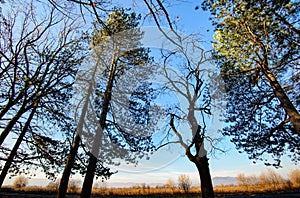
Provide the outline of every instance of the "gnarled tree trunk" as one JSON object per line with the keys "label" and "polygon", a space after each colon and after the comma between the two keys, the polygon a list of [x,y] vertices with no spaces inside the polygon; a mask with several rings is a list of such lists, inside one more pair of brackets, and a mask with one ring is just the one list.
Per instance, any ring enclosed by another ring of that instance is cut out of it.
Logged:
{"label": "gnarled tree trunk", "polygon": [[213,188],[212,181],[210,173],[208,159],[206,155],[202,157],[195,157],[195,159],[193,162],[196,166],[199,173],[201,184],[200,183],[202,198],[214,198],[214,193]]}

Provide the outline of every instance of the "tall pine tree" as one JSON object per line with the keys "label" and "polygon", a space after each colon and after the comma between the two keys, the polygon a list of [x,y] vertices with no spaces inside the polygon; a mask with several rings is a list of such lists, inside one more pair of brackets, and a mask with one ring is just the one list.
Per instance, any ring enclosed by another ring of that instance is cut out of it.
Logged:
{"label": "tall pine tree", "polygon": [[300,6],[299,1],[278,1],[274,0],[260,1],[228,0],[224,1],[204,1],[203,8],[211,11],[216,32],[214,45],[218,65],[221,67],[227,90],[228,108],[227,121],[229,125],[223,134],[231,136],[238,149],[243,149],[253,159],[263,160],[268,165],[279,166],[282,155],[286,153],[298,162],[300,152],[299,148],[300,132],[299,74],[300,26],[298,18]]}
{"label": "tall pine tree", "polygon": [[[83,184],[81,197],[90,197],[96,167],[98,160],[109,160],[113,161],[114,158],[122,159],[128,162],[137,163],[138,159],[144,156],[144,152],[149,152],[153,150],[151,135],[154,131],[154,125],[143,126],[147,119],[147,110],[151,107],[140,104],[147,104],[154,99],[154,91],[146,84],[138,86],[137,89],[144,91],[142,92],[124,94],[123,97],[113,97],[113,91],[125,93],[128,88],[142,79],[141,76],[145,79],[149,78],[155,67],[147,67],[152,60],[149,56],[149,50],[140,47],[140,40],[144,34],[138,28],[140,16],[133,13],[128,13],[123,9],[119,9],[114,11],[109,15],[105,27],[100,29],[96,28],[95,33],[92,39],[92,47],[95,53],[95,58],[97,65],[102,68],[102,73],[97,80],[95,92],[95,110],[97,117],[97,125],[94,129],[94,131],[90,130],[83,131],[82,135],[89,143],[90,155],[86,173]],[[138,74],[131,79],[122,79],[122,76],[126,73]],[[127,114],[123,111],[127,104],[122,98],[128,98],[130,108],[127,109]],[[137,94],[146,96],[148,97],[133,97]],[[130,116],[134,122],[126,121]],[[141,130],[144,134],[140,134]]]}

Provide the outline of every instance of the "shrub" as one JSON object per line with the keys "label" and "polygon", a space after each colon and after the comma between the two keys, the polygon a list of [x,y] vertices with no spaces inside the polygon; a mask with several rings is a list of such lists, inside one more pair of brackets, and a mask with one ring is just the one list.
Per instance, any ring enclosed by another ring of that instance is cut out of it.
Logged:
{"label": "shrub", "polygon": [[300,186],[300,170],[298,169],[291,171],[290,176],[289,174],[290,180],[293,186],[298,187]]}
{"label": "shrub", "polygon": [[186,175],[182,174],[184,175],[179,175],[178,180],[178,184],[179,188],[183,189],[186,194],[188,192],[190,188],[192,183],[190,177],[187,175]]}
{"label": "shrub", "polygon": [[14,180],[13,185],[15,188],[22,188],[27,186],[28,184],[28,178],[27,178],[24,176],[21,175],[19,176]]}
{"label": "shrub", "polygon": [[273,189],[278,189],[276,188],[280,185],[278,184],[282,184],[284,183],[284,179],[278,174],[273,170],[269,169],[268,168],[267,173],[261,173],[259,179],[260,177],[260,181],[261,185],[269,186],[273,186]]}
{"label": "shrub", "polygon": [[173,188],[171,189],[176,188],[176,184],[172,179],[168,179],[166,182],[165,187],[168,188]]}
{"label": "shrub", "polygon": [[169,189],[168,188],[172,190],[172,192],[174,192],[176,188],[176,183],[171,179],[169,179],[166,181],[165,188]]}
{"label": "shrub", "polygon": [[71,179],[70,181],[69,179],[68,188],[68,192],[71,193],[76,193],[76,191],[78,187],[79,181],[77,180]]}
{"label": "shrub", "polygon": [[50,181],[47,186],[48,189],[50,190],[57,191],[59,187],[60,180],[57,179],[56,181]]}
{"label": "shrub", "polygon": [[237,180],[239,186],[243,186],[247,188],[245,189],[248,189],[248,187],[258,184],[258,178],[254,175],[247,176],[243,173],[240,173],[239,175],[238,173]]}

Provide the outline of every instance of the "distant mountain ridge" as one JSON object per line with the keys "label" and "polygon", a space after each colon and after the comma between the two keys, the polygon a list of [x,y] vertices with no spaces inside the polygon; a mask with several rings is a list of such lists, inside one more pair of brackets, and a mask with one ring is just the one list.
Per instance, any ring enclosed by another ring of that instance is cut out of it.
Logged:
{"label": "distant mountain ridge", "polygon": [[[236,177],[232,177],[226,176],[228,177],[213,177],[213,184],[214,186],[227,185],[237,184],[237,179]],[[144,185],[142,183],[128,182],[109,182],[109,179],[108,182],[106,182],[107,187],[126,188],[136,186],[140,186]],[[46,186],[49,182],[50,181],[45,179],[39,178],[33,178],[29,180],[29,186]],[[152,187],[161,186],[165,185],[165,183],[145,182],[145,185],[148,186]],[[13,179],[7,179],[5,183],[7,185],[12,185]],[[198,186],[199,184],[195,183],[191,184],[194,186]],[[176,183],[177,183],[177,181],[173,181]]]}
{"label": "distant mountain ridge", "polygon": [[211,180],[213,180],[213,184],[214,186],[227,185],[236,185],[237,183],[237,179],[236,177],[232,177],[226,176],[228,177],[215,177]]}
{"label": "distant mountain ridge", "polygon": [[[237,184],[237,179],[236,177],[232,177],[226,176],[228,177],[213,177],[213,184],[214,186],[227,185],[233,185]],[[142,185],[141,183],[127,182],[129,183],[117,182],[109,183],[108,181],[108,187],[117,187],[124,188],[136,186],[140,186]],[[166,185],[163,183],[145,183],[146,186],[154,187],[157,186],[161,186]],[[198,186],[200,184],[191,184],[194,186]]]}

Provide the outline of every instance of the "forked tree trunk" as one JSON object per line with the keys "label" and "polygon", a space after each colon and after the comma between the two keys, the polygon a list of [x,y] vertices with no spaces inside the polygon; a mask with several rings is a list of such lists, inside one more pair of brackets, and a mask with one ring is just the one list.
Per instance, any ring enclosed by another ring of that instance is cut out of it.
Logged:
{"label": "forked tree trunk", "polygon": [[200,183],[202,198],[215,198],[213,189],[212,180],[210,173],[208,159],[206,155],[202,157],[195,157],[195,159],[193,162],[196,166],[199,173],[201,184]]}
{"label": "forked tree trunk", "polygon": [[76,132],[75,140],[74,141],[71,147],[70,153],[67,160],[63,173],[62,177],[60,181],[59,186],[57,197],[58,198],[65,198],[67,192],[69,180],[71,172],[71,170],[75,161],[75,158],[79,147],[80,141],[80,136],[78,132]]}
{"label": "forked tree trunk", "polygon": [[[194,130],[198,130],[194,133],[195,135],[193,138],[193,143],[189,146],[183,142],[182,136],[181,135],[176,129],[174,125],[174,116],[172,116],[170,122],[171,129],[172,129],[179,139],[181,145],[185,148],[186,154],[189,160],[195,164],[199,173],[200,179],[200,186],[201,190],[202,198],[214,198],[214,194],[211,176],[210,173],[208,159],[206,155],[207,153],[204,147],[204,138],[200,136],[200,126],[196,127],[193,127]],[[195,121],[195,117],[192,113],[190,117],[189,115],[189,122],[192,123]],[[191,149],[192,145],[195,145],[196,152],[196,156],[191,153]]]}

